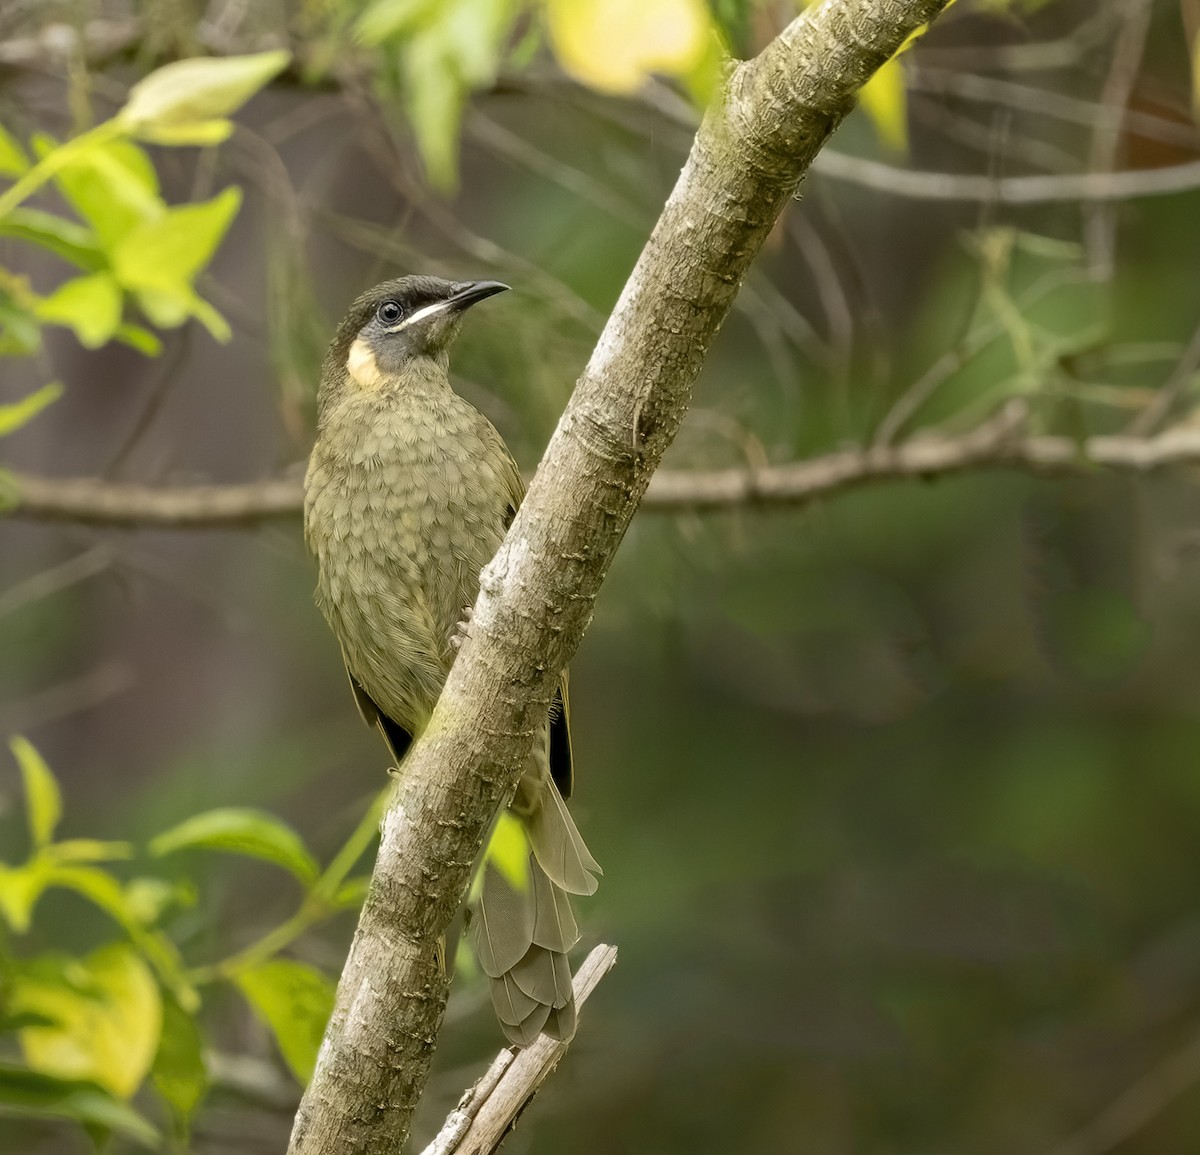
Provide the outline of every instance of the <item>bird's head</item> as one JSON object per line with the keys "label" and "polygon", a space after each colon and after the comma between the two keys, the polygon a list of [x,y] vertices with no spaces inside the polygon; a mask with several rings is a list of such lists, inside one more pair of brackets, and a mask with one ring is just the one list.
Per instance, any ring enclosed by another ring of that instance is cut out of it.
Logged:
{"label": "bird's head", "polygon": [[328,352],[323,378],[327,381],[340,378],[345,370],[350,386],[369,391],[379,389],[419,359],[429,359],[446,366],[449,346],[457,333],[463,313],[472,305],[509,287],[497,281],[471,281],[453,282],[429,276],[410,276],[383,282],[360,296],[348,311]]}

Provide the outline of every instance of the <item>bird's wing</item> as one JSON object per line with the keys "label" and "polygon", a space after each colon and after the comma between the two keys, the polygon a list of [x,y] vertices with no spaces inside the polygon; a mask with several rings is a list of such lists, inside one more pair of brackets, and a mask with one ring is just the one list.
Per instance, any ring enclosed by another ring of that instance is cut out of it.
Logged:
{"label": "bird's wing", "polygon": [[[568,686],[568,673],[564,670],[551,704],[550,715],[550,743],[549,752],[551,776],[563,799],[569,798],[573,788],[573,757],[570,730]],[[506,533],[525,494],[525,486],[519,470],[512,458],[506,452],[504,456],[508,466],[505,477],[510,503],[503,522]]]}
{"label": "bird's wing", "polygon": [[403,727],[383,711],[371,697],[355,677],[347,663],[346,671],[360,715],[367,724],[379,730],[392,753],[398,768],[412,743],[412,735]]}

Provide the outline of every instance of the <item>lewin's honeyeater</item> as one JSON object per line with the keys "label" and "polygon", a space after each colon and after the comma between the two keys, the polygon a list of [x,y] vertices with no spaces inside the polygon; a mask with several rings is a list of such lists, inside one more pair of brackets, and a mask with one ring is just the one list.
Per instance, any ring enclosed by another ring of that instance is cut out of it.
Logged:
{"label": "lewin's honeyeater", "polygon": [[[342,322],[324,361],[320,385],[318,434],[306,476],[305,535],[319,566],[317,602],[340,643],[355,698],[365,720],[380,730],[398,764],[430,718],[478,591],[481,570],[496,552],[525,492],[521,476],[501,437],[487,419],[450,388],[447,351],[469,306],[508,288],[494,281],[454,282],[414,275],[382,283],[357,299]],[[565,673],[544,728],[533,746],[508,813],[525,845],[516,856],[485,857],[474,888],[470,935],[505,1033],[515,1044],[528,1045],[542,1031],[565,1040],[574,1032],[575,1012],[567,953],[580,937],[567,895],[593,893],[599,871],[563,803],[573,784]]]}

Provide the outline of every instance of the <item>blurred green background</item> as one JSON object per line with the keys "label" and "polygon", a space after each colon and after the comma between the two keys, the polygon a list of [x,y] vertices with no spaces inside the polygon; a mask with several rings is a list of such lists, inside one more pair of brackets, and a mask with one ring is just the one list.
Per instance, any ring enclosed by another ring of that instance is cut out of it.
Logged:
{"label": "blurred green background", "polygon": [[[606,871],[600,892],[578,908],[587,943],[616,942],[621,962],[587,1005],[575,1044],[505,1147],[506,1152],[791,1152],[878,1155],[1175,1155],[1200,1147],[1200,523],[1192,469],[1162,475],[1035,478],[1013,469],[877,484],[805,506],[637,517],[572,668],[578,823]],[[404,104],[405,38],[354,61],[335,53],[350,16],[322,25],[323,7],[270,6],[220,22],[233,5],[143,4],[140,8],[17,4],[0,21],[0,120],[16,135],[77,129],[81,93],[103,117],[151,64],[212,48],[213,28],[248,51],[284,41],[310,55],[249,104],[231,141],[215,150],[151,150],[169,202],[198,199],[236,182],[246,201],[200,286],[233,327],[224,346],[195,325],[166,332],[156,360],[117,345],[84,351],[68,331],[47,329],[37,357],[3,362],[0,402],[60,378],[66,395],[2,447],[11,470],[164,484],[254,480],[299,467],[311,440],[316,364],[347,301],[377,279],[412,271],[504,278],[516,291],[473,314],[455,354],[455,378],[531,470],[680,168],[691,136],[685,79],[652,79],[625,96],[568,78],[528,13],[464,108],[456,188],[432,186]],[[1200,189],[1097,206],[1072,197],[1036,204],[905,199],[816,172],[784,215],[711,352],[670,468],[780,463],[870,441],[897,401],[944,356],[969,349],[898,432],[963,433],[1009,396],[1027,401],[1032,430],[1077,436],[1126,430],[1178,365],[1200,319]],[[315,578],[294,519],[253,530],[134,531],[0,521],[0,731],[33,740],[64,786],[64,835],[145,842],[166,827],[212,807],[257,806],[290,821],[323,862],[343,843],[383,782],[384,751],[357,718],[333,640],[310,601]],[[1198,157],[1188,45],[1197,5],[1155,0],[1140,45],[1129,0],[960,3],[906,58],[908,153],[886,143],[878,119],[856,112],[833,139],[837,151],[923,171],[1002,176],[1179,166]],[[251,1080],[217,1077],[181,1151],[282,1151],[297,1095],[268,1033],[230,989],[213,988],[199,1016],[209,1048],[253,1065]],[[297,884],[271,865],[198,851],[151,864],[197,894],[165,923],[190,965],[222,958],[290,915]],[[426,1138],[501,1041],[481,987],[456,983],[417,1139]],[[84,952],[112,936],[112,923],[73,894],[50,891],[16,952]],[[4,58],[3,46],[101,17],[133,30],[119,51]],[[713,9],[735,51],[754,53],[795,13],[787,4],[726,2]],[[34,1155],[88,1150],[84,1133],[54,1122],[0,1118],[0,1149]],[[302,936],[288,953],[336,976],[354,926],[345,913]],[[0,763],[0,857],[15,863],[26,847],[19,775]],[[4,264],[48,292],[62,267],[11,240],[0,242]],[[1194,421],[1194,364],[1164,424]],[[1136,49],[1124,90],[1114,58]],[[1117,115],[1110,157],[1095,142]]]}

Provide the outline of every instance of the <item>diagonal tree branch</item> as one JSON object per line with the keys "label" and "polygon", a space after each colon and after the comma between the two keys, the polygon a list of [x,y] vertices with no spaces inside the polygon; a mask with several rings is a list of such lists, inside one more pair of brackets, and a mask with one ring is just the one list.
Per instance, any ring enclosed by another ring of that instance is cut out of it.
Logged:
{"label": "diagonal tree branch", "polygon": [[[924,480],[989,469],[1008,469],[1048,476],[1094,475],[1098,470],[1147,473],[1200,464],[1200,427],[1180,424],[1153,436],[1097,435],[1077,440],[1061,435],[1031,435],[1025,431],[1026,407],[1015,400],[997,414],[963,434],[920,433],[903,443],[845,449],[794,462],[751,468],[657,470],[639,506],[642,511],[672,513],[750,508],[791,509],[868,484],[915,478]],[[273,520],[299,517],[303,504],[299,479],[225,485],[159,486],[106,482],[91,478],[55,479],[23,474],[8,474],[11,504],[6,515],[15,519],[132,528],[187,529],[251,528]]]}
{"label": "diagonal tree branch", "polygon": [[758,57],[731,72],[723,98],[706,116],[681,175],[579,382],[501,549],[484,571],[472,626],[427,729],[413,746],[383,824],[377,862],[314,1074],[298,1112],[289,1150],[294,1155],[394,1155],[407,1136],[411,1115],[424,1087],[445,1004],[447,982],[437,948],[467,888],[471,867],[492,817],[514,789],[524,759],[549,707],[552,685],[583,637],[599,587],[656,466],[677,431],[704,355],[756,254],[820,147],[850,108],[858,89],[915,28],[938,15],[947,0],[830,0],[790,24]]}

